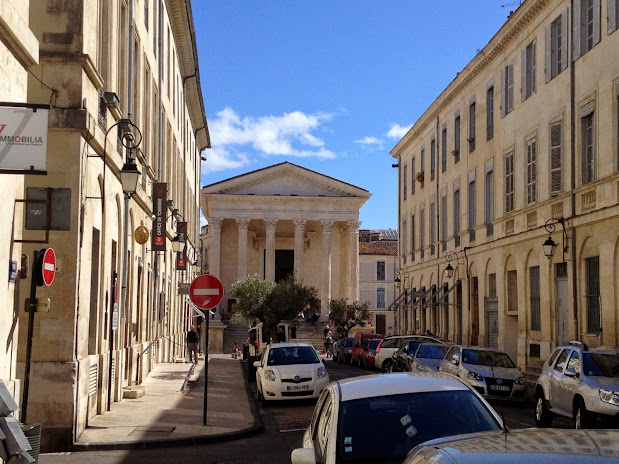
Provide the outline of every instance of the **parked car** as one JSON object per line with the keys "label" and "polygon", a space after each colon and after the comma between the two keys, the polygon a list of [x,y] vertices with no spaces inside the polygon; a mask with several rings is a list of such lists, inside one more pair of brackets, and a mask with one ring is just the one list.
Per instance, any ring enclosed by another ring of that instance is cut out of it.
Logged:
{"label": "parked car", "polygon": [[445,340],[441,340],[435,337],[424,335],[414,335],[393,335],[385,337],[384,339],[377,349],[375,360],[375,366],[383,372],[389,372],[390,370],[393,356],[402,346],[406,342],[410,340],[420,340],[424,342],[446,342]]}
{"label": "parked car", "polygon": [[361,357],[361,366],[367,369],[371,369],[375,368],[375,362],[376,350],[382,339],[375,338],[377,339],[371,339],[367,347],[365,348]]}
{"label": "parked car", "polygon": [[[411,449],[424,441],[458,434],[484,431],[501,430],[503,426],[501,418],[487,402],[464,382],[450,375],[439,373],[399,373],[389,375],[377,374],[351,378],[334,382],[327,387],[317,402],[312,420],[303,437],[303,448],[293,450],[291,458],[292,464],[319,463],[328,464],[354,462],[400,463]],[[372,427],[368,427],[368,421],[372,422]]]}
{"label": "parked car", "polygon": [[408,371],[408,362],[407,360],[409,356],[412,357],[418,348],[423,342],[420,340],[413,339],[415,340],[409,340],[402,344],[402,345],[393,355],[390,363],[389,364],[389,372],[404,372]]}
{"label": "parked car", "polygon": [[525,378],[519,367],[516,366],[507,353],[491,348],[474,347],[458,345],[453,345],[441,362],[439,371],[456,375],[464,380],[486,398],[505,399],[515,399],[524,400],[526,393]]}
{"label": "parked car", "polygon": [[418,372],[437,372],[441,362],[443,360],[450,347],[449,345],[432,343],[420,343],[413,354],[413,355],[405,358],[406,365],[405,367],[407,371]]}
{"label": "parked car", "polygon": [[383,335],[374,333],[358,332],[355,336],[351,354],[350,363],[352,365],[356,364],[361,367],[361,358],[371,339],[382,339]]}
{"label": "parked car", "polygon": [[529,428],[505,432],[484,432],[444,438],[429,441],[418,446],[411,451],[404,462],[406,464],[471,464],[486,463],[519,464],[524,463],[533,464],[550,463],[573,464],[616,464],[619,458],[619,430],[589,430],[541,429]]}
{"label": "parked car", "polygon": [[586,344],[572,341],[569,345],[557,347],[544,365],[535,386],[536,406],[536,424],[540,427],[551,426],[554,414],[572,418],[576,429],[586,428],[600,422],[606,426],[619,427],[619,349],[589,349]]}
{"label": "parked car", "polygon": [[257,369],[256,376],[258,395],[260,400],[282,400],[306,398],[317,398],[329,382],[329,375],[323,362],[312,345],[308,343],[274,343],[267,346],[261,360],[255,361],[254,365]]}
{"label": "parked car", "polygon": [[337,340],[337,346],[334,345],[334,361],[342,363],[349,363],[352,351],[354,341],[354,337],[343,337]]}

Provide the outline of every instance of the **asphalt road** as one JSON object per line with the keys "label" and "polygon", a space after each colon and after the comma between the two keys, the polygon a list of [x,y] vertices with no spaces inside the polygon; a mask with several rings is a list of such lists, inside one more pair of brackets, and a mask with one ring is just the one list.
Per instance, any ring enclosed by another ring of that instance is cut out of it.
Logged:
{"label": "asphalt road", "polygon": [[[290,452],[301,445],[303,432],[310,422],[316,401],[301,401],[299,402],[263,402],[260,406],[260,412],[265,428],[264,432],[252,437],[221,443],[197,446],[125,451],[111,451],[47,454],[40,456],[39,462],[43,464],[61,464],[86,463],[90,464],[169,463],[244,464],[266,464],[290,462]],[[513,429],[535,427],[534,410],[534,403],[492,402],[493,407],[503,415],[509,427]],[[367,371],[357,367],[336,363],[329,359],[326,363],[331,380],[335,380],[374,373],[379,371]],[[561,418],[556,418],[553,427],[572,428],[571,421]],[[255,393],[255,383],[251,384]]]}

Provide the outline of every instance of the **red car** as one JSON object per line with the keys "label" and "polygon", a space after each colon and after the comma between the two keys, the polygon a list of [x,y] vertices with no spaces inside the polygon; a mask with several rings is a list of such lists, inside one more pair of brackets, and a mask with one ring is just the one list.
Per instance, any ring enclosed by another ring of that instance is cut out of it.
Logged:
{"label": "red car", "polygon": [[373,369],[376,367],[375,360],[377,348],[383,339],[381,338],[375,338],[370,340],[368,346],[363,349],[363,351],[360,362],[361,366],[367,369]]}
{"label": "red car", "polygon": [[374,333],[359,332],[356,333],[350,360],[351,365],[357,364],[355,365],[361,366],[361,358],[364,352],[367,348],[371,339],[384,339],[383,335],[378,334]]}

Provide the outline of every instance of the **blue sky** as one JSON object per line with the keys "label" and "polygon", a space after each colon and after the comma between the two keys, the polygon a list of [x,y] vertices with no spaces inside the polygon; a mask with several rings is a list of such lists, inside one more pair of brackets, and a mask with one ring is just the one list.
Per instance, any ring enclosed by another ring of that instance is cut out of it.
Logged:
{"label": "blue sky", "polygon": [[507,0],[197,0],[192,3],[198,46],[201,80],[212,145],[202,166],[202,186],[281,162],[288,161],[355,185],[371,192],[372,196],[359,212],[363,229],[397,228],[397,170],[391,167],[395,161],[388,153],[425,110],[506,21],[509,11],[517,8],[517,2]]}

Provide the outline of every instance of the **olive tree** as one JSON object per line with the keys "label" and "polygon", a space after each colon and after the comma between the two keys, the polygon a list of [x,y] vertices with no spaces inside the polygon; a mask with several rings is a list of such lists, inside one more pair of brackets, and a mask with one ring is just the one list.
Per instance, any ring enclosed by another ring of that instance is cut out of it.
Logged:
{"label": "olive tree", "polygon": [[365,326],[365,322],[369,319],[368,302],[362,303],[357,301],[350,303],[345,299],[339,299],[335,300],[331,300],[329,305],[330,309],[330,313],[329,318],[333,326],[337,328],[338,333],[342,336],[346,336],[351,329],[356,326]]}

